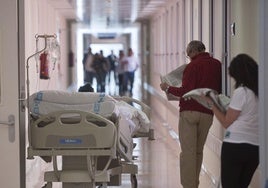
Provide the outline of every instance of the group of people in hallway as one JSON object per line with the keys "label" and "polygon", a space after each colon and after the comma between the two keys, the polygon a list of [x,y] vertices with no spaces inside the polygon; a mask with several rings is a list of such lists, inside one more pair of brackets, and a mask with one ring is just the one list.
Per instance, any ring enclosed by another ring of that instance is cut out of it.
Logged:
{"label": "group of people in hallway", "polygon": [[206,52],[205,46],[201,41],[193,40],[188,45],[186,51],[190,61],[183,72],[182,83],[181,87],[175,87],[162,82],[159,87],[167,93],[180,97],[179,105],[180,109],[179,122],[178,129],[181,148],[180,159],[180,165],[181,183],[184,188],[197,188],[199,184],[199,179],[203,158],[203,150],[207,137],[208,133],[213,121],[213,114],[218,119],[220,123],[225,129],[225,133],[222,146],[221,155],[221,183],[223,188],[247,188],[258,166],[259,162],[258,107],[258,66],[254,59],[246,54],[240,54],[233,58],[228,69],[230,77],[234,78],[235,86],[231,100],[226,112],[222,112],[208,96],[202,96],[207,102],[210,109],[203,106],[193,99],[187,100],[181,98],[184,94],[194,89],[203,88],[209,88],[221,93],[222,73],[220,61],[212,57]]}
{"label": "group of people in hallway", "polygon": [[99,53],[92,54],[92,48],[88,47],[88,52],[84,56],[83,60],[84,78],[84,83],[93,85],[93,79],[96,78],[97,83],[97,87],[96,92],[105,92],[105,86],[112,84],[111,77],[113,77],[114,81],[114,87],[118,86],[118,94],[121,96],[125,95],[132,96],[133,94],[133,86],[135,78],[135,73],[139,66],[138,59],[134,55],[132,48],[129,48],[126,56],[124,50],[119,50],[119,56],[118,58],[111,49],[111,54],[106,57],[104,57],[102,49]]}

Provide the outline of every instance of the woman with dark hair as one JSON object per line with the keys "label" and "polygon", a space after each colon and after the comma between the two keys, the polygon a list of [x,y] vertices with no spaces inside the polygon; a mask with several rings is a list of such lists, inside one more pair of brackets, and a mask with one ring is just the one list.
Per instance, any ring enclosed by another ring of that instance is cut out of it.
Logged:
{"label": "woman with dark hair", "polygon": [[254,59],[253,59],[249,56],[245,54],[240,54],[233,59],[229,67],[229,75],[234,78],[236,82],[235,87],[236,88],[237,88],[242,85],[247,87],[252,90],[255,94],[257,97],[258,95],[258,66]]}
{"label": "woman with dark hair", "polygon": [[254,59],[246,54],[238,54],[231,62],[229,68],[229,74],[235,81],[235,89],[227,111],[225,114],[217,108],[209,98],[206,98],[210,105],[216,117],[226,130],[222,146],[221,157],[221,179],[223,188],[247,188],[249,185],[259,163],[259,149],[258,118],[258,66]]}

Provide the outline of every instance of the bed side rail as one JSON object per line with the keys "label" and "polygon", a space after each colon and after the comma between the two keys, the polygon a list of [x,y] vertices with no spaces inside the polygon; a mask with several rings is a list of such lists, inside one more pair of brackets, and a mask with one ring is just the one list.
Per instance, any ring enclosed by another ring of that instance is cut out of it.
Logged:
{"label": "bed side rail", "polygon": [[[63,155],[75,155],[78,153],[84,153],[87,155],[94,155],[95,152],[97,156],[98,155],[103,152],[98,150],[111,150],[114,156],[116,156],[116,148],[117,132],[114,123],[107,119],[97,114],[91,112],[87,112],[76,110],[65,110],[63,111],[58,111],[50,113],[41,117],[36,120],[31,120],[28,128],[29,130],[29,157],[36,155],[46,155],[50,154],[51,156],[56,154]],[[72,152],[68,151],[72,149]],[[74,150],[81,150],[77,151]]]}

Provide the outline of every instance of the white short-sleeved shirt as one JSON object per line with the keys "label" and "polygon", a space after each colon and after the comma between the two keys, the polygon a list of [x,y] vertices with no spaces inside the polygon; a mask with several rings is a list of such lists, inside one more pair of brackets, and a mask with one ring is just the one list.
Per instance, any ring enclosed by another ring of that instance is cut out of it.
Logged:
{"label": "white short-sleeved shirt", "polygon": [[239,143],[247,143],[255,145],[259,145],[259,141],[258,120],[258,99],[254,92],[246,87],[237,87],[239,88],[235,89],[230,103],[229,108],[233,108],[232,109],[241,111],[240,115],[239,116],[227,129],[225,133],[224,140],[224,142]]}
{"label": "white short-sleeved shirt", "polygon": [[126,56],[127,63],[125,67],[125,71],[128,72],[133,72],[139,67],[139,63],[136,57],[132,56],[128,56],[127,58]]}

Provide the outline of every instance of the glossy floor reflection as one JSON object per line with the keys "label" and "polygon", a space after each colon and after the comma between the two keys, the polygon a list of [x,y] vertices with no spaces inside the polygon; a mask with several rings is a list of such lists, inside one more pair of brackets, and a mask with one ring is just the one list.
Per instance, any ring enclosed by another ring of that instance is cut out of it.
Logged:
{"label": "glossy floor reflection", "polygon": [[[134,151],[134,155],[137,156],[137,160],[135,162],[138,166],[138,173],[137,177],[138,181],[138,188],[182,188],[180,182],[179,165],[179,156],[180,148],[179,144],[178,139],[174,137],[169,128],[155,122],[162,122],[156,118],[158,117],[153,114],[151,120],[154,124],[155,140],[151,141],[144,138],[135,138],[134,142],[136,142],[137,146]],[[216,188],[214,184],[212,184],[206,173],[203,170],[200,175],[200,183],[199,188]],[[131,188],[130,178],[129,175],[123,175],[123,180],[121,188]]]}
{"label": "glossy floor reflection", "polygon": [[[134,151],[134,155],[137,156],[137,161],[136,159],[134,163],[138,165],[138,176],[137,174],[138,186],[140,188],[154,188],[175,187],[179,187],[180,183],[179,172],[179,160],[178,156],[179,150],[178,144],[171,137],[167,135],[169,133],[162,127],[156,126],[155,131],[155,140],[149,140],[145,138],[137,138],[133,141],[138,144]],[[123,183],[122,188],[132,187],[128,175],[125,175]]]}

